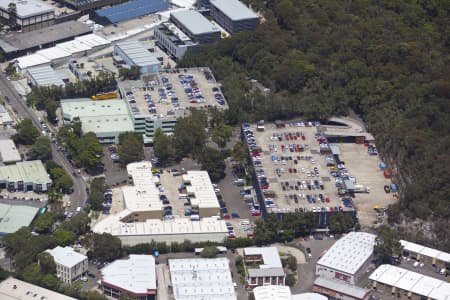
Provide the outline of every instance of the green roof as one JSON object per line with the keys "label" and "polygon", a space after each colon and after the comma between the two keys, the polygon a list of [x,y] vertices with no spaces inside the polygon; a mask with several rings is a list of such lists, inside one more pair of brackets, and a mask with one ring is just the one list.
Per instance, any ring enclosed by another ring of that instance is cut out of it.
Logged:
{"label": "green roof", "polygon": [[0,204],[0,235],[12,233],[24,226],[28,227],[31,223],[41,208],[19,205]]}

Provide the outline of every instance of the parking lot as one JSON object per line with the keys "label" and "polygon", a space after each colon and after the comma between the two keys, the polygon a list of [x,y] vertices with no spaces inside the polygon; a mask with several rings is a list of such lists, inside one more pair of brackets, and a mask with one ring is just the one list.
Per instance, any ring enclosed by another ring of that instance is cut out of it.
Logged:
{"label": "parking lot", "polygon": [[321,155],[316,126],[309,126],[302,122],[291,122],[278,129],[273,123],[264,124],[264,131],[258,131],[255,124],[249,126],[252,133],[246,133],[248,145],[256,145],[252,153],[253,162],[264,194],[266,206],[269,212],[301,212],[310,211],[317,212],[326,211],[330,212],[348,210],[343,205],[337,191],[334,178],[330,176],[330,165],[334,160],[332,156]]}

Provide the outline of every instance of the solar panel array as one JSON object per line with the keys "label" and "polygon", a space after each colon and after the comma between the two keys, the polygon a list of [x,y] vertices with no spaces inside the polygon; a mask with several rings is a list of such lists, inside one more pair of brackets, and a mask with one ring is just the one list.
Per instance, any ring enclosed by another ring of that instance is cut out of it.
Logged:
{"label": "solar panel array", "polygon": [[132,1],[125,4],[118,5],[108,8],[96,10],[95,12],[98,16],[106,18],[112,23],[116,23],[120,22],[125,21],[149,14],[168,9],[170,4],[170,0],[135,0],[137,1]]}

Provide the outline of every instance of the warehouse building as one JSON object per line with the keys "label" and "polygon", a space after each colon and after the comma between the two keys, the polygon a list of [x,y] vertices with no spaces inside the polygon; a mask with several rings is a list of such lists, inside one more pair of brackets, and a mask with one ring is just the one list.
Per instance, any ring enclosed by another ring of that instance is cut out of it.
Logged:
{"label": "warehouse building", "polygon": [[154,34],[157,44],[160,48],[164,50],[172,57],[177,60],[182,58],[188,51],[192,51],[198,43],[194,41],[180,29],[170,22],[163,22],[157,26],[154,30]]}
{"label": "warehouse building", "polygon": [[241,2],[237,0],[210,0],[210,13],[217,23],[230,33],[234,33],[242,31],[251,31],[255,30],[259,23],[259,16],[254,13],[254,12]]}
{"label": "warehouse building", "polygon": [[331,279],[323,277],[318,277],[314,282],[313,291],[327,296],[331,299],[352,300],[367,300],[371,299],[371,291],[345,282],[341,280]]}
{"label": "warehouse building", "polygon": [[[9,25],[14,24],[20,30],[25,32],[34,30],[49,26],[54,24],[55,14],[54,9],[51,5],[39,0],[28,0],[24,1],[18,0],[0,0],[0,19],[2,24]],[[16,14],[12,14],[10,11],[10,7],[15,7]]]}
{"label": "warehouse building", "polygon": [[61,108],[64,122],[69,123],[76,117],[80,118],[82,125],[82,129],[83,133],[91,132],[95,133],[100,143],[118,143],[118,138],[121,133],[134,131],[133,121],[130,114],[128,104],[124,101],[120,99],[116,99],[96,101],[88,98],[77,98],[73,99],[67,99],[61,100]]}
{"label": "warehouse building", "polygon": [[157,282],[155,264],[155,260],[153,256],[149,255],[131,255],[126,259],[122,259],[116,260],[100,270],[101,274],[100,285],[101,289],[106,296],[118,299],[125,295],[125,297],[132,297],[135,299],[156,300],[157,286]]}
{"label": "warehouse building", "polygon": [[224,257],[219,258],[203,259],[169,259],[168,262],[173,293],[174,300],[204,299],[227,300],[237,300],[236,296],[229,265],[229,260]]}
{"label": "warehouse building", "polygon": [[392,265],[380,265],[369,277],[373,289],[383,293],[387,296],[391,295],[397,299],[420,300],[426,299],[429,300],[446,300],[450,299],[450,283],[434,278],[427,276]]}
{"label": "warehouse building", "polygon": [[27,75],[29,82],[30,86],[64,86],[64,82],[56,71],[49,65],[40,66],[29,68],[27,70]]}
{"label": "warehouse building", "polygon": [[35,160],[33,161],[18,162],[14,165],[11,165],[0,167],[0,188],[6,189],[9,191],[34,191],[38,193],[45,192],[50,189],[52,182],[41,160]]}
{"label": "warehouse building", "polygon": [[[285,278],[286,276],[284,272],[278,250],[276,247],[249,247],[243,249],[243,255],[244,263],[246,266],[246,286],[248,289],[252,289],[258,286],[269,285],[285,285]],[[254,268],[255,264],[259,266],[255,267]]]}
{"label": "warehouse building", "polygon": [[16,147],[15,143],[10,139],[1,139],[0,142],[0,161],[4,164],[8,164],[15,163],[22,160],[21,156]]}
{"label": "warehouse building", "polygon": [[328,298],[322,295],[315,293],[291,294],[291,290],[288,286],[270,285],[266,285],[264,286],[259,286],[254,288],[252,292],[255,300],[327,300]]}
{"label": "warehouse building", "polygon": [[316,275],[327,278],[334,279],[332,278],[339,279],[352,284],[355,284],[358,279],[365,273],[373,258],[373,250],[375,243],[375,235],[363,232],[351,232],[338,240],[318,261],[316,267]]}
{"label": "warehouse building", "polygon": [[37,216],[39,212],[40,208],[36,207],[27,206],[21,205],[12,205],[4,204],[0,203],[0,238],[7,234],[15,232],[22,227],[29,227],[30,225]]}
{"label": "warehouse building", "polygon": [[205,217],[216,216],[220,215],[220,206],[218,201],[217,196],[212,185],[208,172],[204,171],[189,171],[182,176],[184,185],[186,186],[187,193],[189,197],[192,209],[192,214],[197,214],[201,217]]}
{"label": "warehouse building", "polygon": [[211,22],[199,12],[194,10],[184,10],[180,11],[175,11],[170,14],[170,20],[188,36],[193,40],[200,44],[204,44],[213,43],[219,41],[221,37],[221,32],[219,28]]}
{"label": "warehouse building", "polygon": [[434,266],[438,268],[443,268],[450,269],[450,253],[445,252],[414,243],[403,240],[399,240],[403,248],[403,256],[412,258],[418,261]]}
{"label": "warehouse building", "polygon": [[138,41],[126,41],[117,43],[115,46],[114,49],[114,55],[120,56],[127,65],[132,66],[139,66],[141,74],[155,73],[159,71],[161,67],[161,62],[157,58],[155,54],[150,52],[146,46],[142,43]]}
{"label": "warehouse building", "polygon": [[87,25],[76,21],[69,21],[67,22],[61,23],[29,32],[19,33],[13,33],[0,39],[0,47],[8,60],[24,55],[26,55],[31,52],[47,48],[52,47],[58,43],[68,41],[73,39],[76,37],[91,33],[93,32]]}
{"label": "warehouse building", "polygon": [[41,287],[17,279],[12,277],[9,277],[0,283],[0,299],[7,300],[26,300],[30,299],[37,300],[76,300],[76,299]]}
{"label": "warehouse building", "polygon": [[134,19],[161,11],[169,9],[170,4],[170,0],[137,0],[133,1],[130,1],[126,3],[105,8],[97,10],[90,15],[90,18],[99,24],[105,25],[117,23],[129,20]]}
{"label": "warehouse building", "polygon": [[64,283],[71,284],[75,281],[86,275],[88,271],[88,257],[77,252],[71,247],[62,247],[58,246],[53,249],[44,251],[52,256],[55,262],[56,266],[56,272],[58,279],[64,282]]}
{"label": "warehouse building", "polygon": [[11,116],[4,106],[0,104],[0,125],[4,126],[3,127],[11,125],[14,123],[11,117]]}

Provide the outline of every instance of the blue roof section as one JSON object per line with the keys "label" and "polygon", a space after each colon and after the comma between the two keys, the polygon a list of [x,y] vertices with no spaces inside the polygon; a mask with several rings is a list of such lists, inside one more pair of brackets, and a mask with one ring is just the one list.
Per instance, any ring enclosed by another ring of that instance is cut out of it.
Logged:
{"label": "blue roof section", "polygon": [[95,12],[98,16],[107,18],[111,23],[116,23],[132,19],[149,14],[168,9],[170,4],[170,0],[137,0],[118,5],[108,8],[96,10]]}

